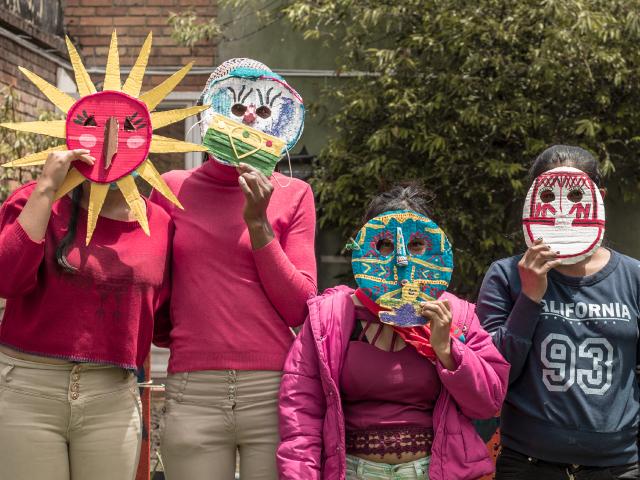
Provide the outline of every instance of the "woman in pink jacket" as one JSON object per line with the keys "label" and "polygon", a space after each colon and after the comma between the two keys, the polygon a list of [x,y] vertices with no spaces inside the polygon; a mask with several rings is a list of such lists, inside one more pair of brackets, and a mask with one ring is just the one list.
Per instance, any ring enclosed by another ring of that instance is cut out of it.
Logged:
{"label": "woman in pink jacket", "polygon": [[499,410],[505,395],[509,366],[494,347],[490,337],[479,325],[473,305],[445,291],[453,269],[451,249],[444,233],[427,216],[426,195],[418,186],[395,187],[373,200],[365,217],[366,223],[350,246],[354,250],[352,264],[359,289],[339,286],[308,302],[309,315],[286,360],[280,392],[280,443],[277,454],[280,479],[330,480],[357,479],[421,479],[444,480],[473,479],[494,471],[486,447],[475,431],[470,419],[491,417]]}

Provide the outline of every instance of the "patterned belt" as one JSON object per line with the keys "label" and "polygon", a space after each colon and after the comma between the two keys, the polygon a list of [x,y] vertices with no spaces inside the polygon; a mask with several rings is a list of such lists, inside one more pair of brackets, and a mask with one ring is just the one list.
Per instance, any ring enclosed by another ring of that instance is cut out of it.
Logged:
{"label": "patterned belt", "polygon": [[433,440],[433,430],[429,428],[413,426],[402,426],[404,427],[380,428],[361,430],[346,431],[346,453],[354,455],[383,455],[395,453],[399,458],[406,453],[430,453]]}

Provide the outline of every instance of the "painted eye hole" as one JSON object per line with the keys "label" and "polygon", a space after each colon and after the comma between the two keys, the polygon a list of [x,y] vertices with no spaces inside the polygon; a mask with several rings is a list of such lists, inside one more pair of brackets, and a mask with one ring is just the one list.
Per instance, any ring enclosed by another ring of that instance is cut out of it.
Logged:
{"label": "painted eye hole", "polygon": [[137,112],[125,118],[124,127],[124,131],[134,131],[142,128],[146,126],[143,119],[138,117],[138,112]]}
{"label": "painted eye hole", "polygon": [[97,125],[94,115],[88,115],[86,111],[87,110],[83,110],[81,114],[78,114],[76,118],[72,121],[76,124],[84,126],[92,127],[96,127]]}
{"label": "painted eye hole", "polygon": [[567,196],[568,200],[569,200],[574,203],[580,202],[583,198],[583,192],[581,189],[575,188],[571,190],[570,191]]}
{"label": "painted eye hole", "polygon": [[417,238],[410,241],[407,246],[407,250],[413,255],[419,255],[423,254],[426,250],[426,242],[422,239]]}
{"label": "painted eye hole", "polygon": [[268,106],[264,105],[262,106],[261,106],[256,110],[256,114],[260,117],[264,119],[269,118],[271,115],[271,110]]}
{"label": "painted eye hole", "polygon": [[544,203],[549,203],[554,201],[555,199],[555,195],[553,191],[549,189],[541,191],[540,196],[540,200]]}
{"label": "painted eye hole", "polygon": [[394,244],[392,240],[388,239],[380,239],[376,244],[376,248],[380,254],[387,256],[392,254],[394,251]]}
{"label": "painted eye hole", "polygon": [[243,116],[248,108],[244,105],[239,103],[237,103],[232,106],[231,111],[234,115],[239,116]]}

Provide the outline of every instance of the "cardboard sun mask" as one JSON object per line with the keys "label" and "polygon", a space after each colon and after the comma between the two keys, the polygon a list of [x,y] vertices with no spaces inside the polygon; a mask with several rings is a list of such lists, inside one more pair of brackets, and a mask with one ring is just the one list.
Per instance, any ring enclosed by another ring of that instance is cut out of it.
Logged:
{"label": "cardboard sun mask", "polygon": [[529,247],[540,237],[555,252],[559,252],[558,258],[562,259],[563,265],[576,263],[593,254],[601,245],[605,229],[605,211],[602,197],[598,188],[586,173],[571,167],[560,167],[545,172],[536,178],[527,195],[523,211],[523,229],[526,243]]}
{"label": "cardboard sun mask", "polygon": [[[381,306],[391,309],[391,312],[379,312],[381,322],[404,327],[423,325],[427,322],[419,313],[417,309],[420,302],[437,299],[448,287],[453,269],[453,253],[447,237],[437,224],[427,217],[410,210],[399,210],[386,212],[372,219],[363,226],[352,245],[352,269],[359,288],[372,300]],[[424,243],[424,252],[412,254],[408,246],[417,239]],[[380,250],[381,241],[392,242],[394,246],[394,252],[385,256]]]}
{"label": "cardboard sun mask", "polygon": [[243,58],[234,58],[223,63],[212,73],[202,94],[200,104],[210,104],[211,108],[202,114],[203,120],[201,124],[203,143],[214,158],[223,163],[236,165],[241,161],[257,168],[267,176],[271,175],[279,159],[293,148],[303,131],[305,111],[302,98],[282,77],[272,71],[265,65],[254,60]]}
{"label": "cardboard sun mask", "polygon": [[190,63],[150,91],[140,95],[143,78],[151,48],[152,34],[149,34],[125,84],[121,85],[117,37],[114,30],[108,56],[103,91],[97,92],[76,50],[68,38],[66,40],[80,98],[76,100],[26,69],[19,68],[52,102],[66,114],[66,120],[13,123],[5,123],[0,126],[20,131],[38,133],[67,140],[65,144],[6,163],[3,167],[18,167],[44,164],[49,152],[77,149],[88,149],[96,161],[92,167],[78,160],[74,162],[55,198],[59,199],[87,180],[91,182],[87,227],[86,244],[90,242],[104,201],[111,184],[119,188],[145,233],[150,234],[144,202],[135,183],[134,176],[140,176],[165,197],[181,208],[180,203],[147,157],[149,153],[206,151],[202,146],[152,134],[153,130],[179,121],[204,110],[209,106],[200,106],[170,111],[152,112],[175,87],[192,67]]}

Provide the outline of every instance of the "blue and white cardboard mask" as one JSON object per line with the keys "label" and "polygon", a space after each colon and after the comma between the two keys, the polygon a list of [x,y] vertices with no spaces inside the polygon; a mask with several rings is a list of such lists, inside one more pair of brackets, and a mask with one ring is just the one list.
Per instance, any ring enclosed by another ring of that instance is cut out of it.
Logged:
{"label": "blue and white cardboard mask", "polygon": [[[202,114],[201,131],[204,139],[215,112],[239,123],[258,130],[284,141],[285,145],[280,155],[284,155],[294,147],[302,133],[304,125],[305,110],[302,98],[282,77],[260,62],[245,58],[235,58],[226,61],[213,71],[200,97],[200,104],[212,106]],[[223,163],[229,162],[216,158]]]}
{"label": "blue and white cardboard mask", "polygon": [[[410,210],[387,211],[372,219],[363,226],[352,245],[352,269],[359,288],[371,299],[381,306],[397,311],[401,309],[407,310],[409,306],[413,316],[417,313],[417,305],[421,302],[437,299],[448,287],[453,269],[453,253],[449,242],[444,232],[432,220],[425,216]],[[407,247],[413,240],[423,240],[426,249],[421,253],[412,253]],[[391,254],[385,255],[378,249],[381,241],[393,241],[394,248]],[[417,319],[418,325],[425,322]],[[400,326],[413,326],[406,323]]]}

